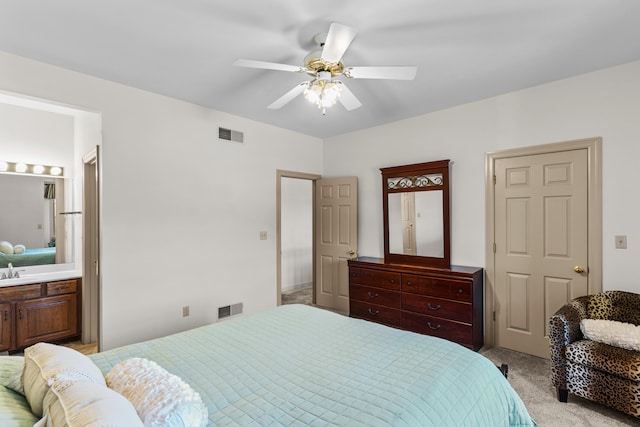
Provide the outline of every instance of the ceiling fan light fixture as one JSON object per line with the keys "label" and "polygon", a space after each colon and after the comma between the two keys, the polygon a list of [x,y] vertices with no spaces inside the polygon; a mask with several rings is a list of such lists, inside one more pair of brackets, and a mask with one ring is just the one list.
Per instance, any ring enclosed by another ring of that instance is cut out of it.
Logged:
{"label": "ceiling fan light fixture", "polygon": [[319,79],[312,82],[306,90],[305,88],[304,95],[305,99],[314,104],[322,110],[324,116],[326,113],[326,109],[336,104],[340,97],[340,92],[341,88],[338,83],[330,80],[321,80]]}

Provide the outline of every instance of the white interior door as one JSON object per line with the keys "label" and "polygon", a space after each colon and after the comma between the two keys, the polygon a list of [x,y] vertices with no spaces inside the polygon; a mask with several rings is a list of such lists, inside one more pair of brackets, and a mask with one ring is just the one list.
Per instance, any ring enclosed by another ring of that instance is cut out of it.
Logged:
{"label": "white interior door", "polygon": [[549,358],[548,321],[557,309],[571,299],[589,293],[588,247],[589,243],[588,205],[588,157],[586,148],[552,153],[497,159],[495,163],[495,285],[496,345],[545,358]]}
{"label": "white interior door", "polygon": [[83,157],[83,266],[82,289],[82,329],[81,338],[83,343],[97,343],[100,349],[99,337],[100,333],[100,269],[99,262],[100,256],[99,251],[100,247],[99,204],[99,152],[97,147]]}
{"label": "white interior door", "polygon": [[332,309],[347,314],[349,310],[348,273],[347,260],[357,254],[357,177],[352,177],[320,179],[316,181],[316,222],[315,226],[316,288],[316,305]]}

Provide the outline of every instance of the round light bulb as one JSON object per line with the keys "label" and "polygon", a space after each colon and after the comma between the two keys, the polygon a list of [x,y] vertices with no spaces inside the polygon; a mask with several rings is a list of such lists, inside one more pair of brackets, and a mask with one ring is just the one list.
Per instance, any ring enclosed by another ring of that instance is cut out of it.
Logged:
{"label": "round light bulb", "polygon": [[4,161],[0,161],[0,171],[4,171],[3,172],[8,170],[8,163]]}
{"label": "round light bulb", "polygon": [[38,174],[42,174],[44,171],[44,166],[40,165],[35,165],[33,168],[33,173]]}
{"label": "round light bulb", "polygon": [[62,170],[60,167],[54,166],[55,167],[51,167],[50,172],[51,175],[55,175],[56,176],[61,174]]}
{"label": "round light bulb", "polygon": [[17,163],[15,166],[16,172],[21,173],[22,173],[26,172],[27,168],[27,165],[24,163]]}

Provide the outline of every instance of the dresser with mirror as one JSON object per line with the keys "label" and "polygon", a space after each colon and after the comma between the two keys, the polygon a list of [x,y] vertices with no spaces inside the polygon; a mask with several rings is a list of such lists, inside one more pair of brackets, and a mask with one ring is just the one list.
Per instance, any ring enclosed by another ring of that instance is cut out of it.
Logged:
{"label": "dresser with mirror", "polygon": [[449,159],[432,162],[381,168],[384,229],[384,258],[360,257],[349,260],[349,288],[351,316],[450,340],[475,350],[481,349],[483,342],[483,268],[450,265],[450,250]]}

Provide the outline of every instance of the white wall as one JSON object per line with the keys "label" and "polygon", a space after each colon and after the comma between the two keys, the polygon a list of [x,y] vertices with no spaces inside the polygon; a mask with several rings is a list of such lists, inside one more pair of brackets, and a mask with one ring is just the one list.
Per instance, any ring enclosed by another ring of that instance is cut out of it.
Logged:
{"label": "white wall", "polygon": [[[484,266],[485,256],[484,156],[485,152],[599,136],[603,139],[603,288],[640,292],[640,284],[635,273],[635,264],[640,257],[640,201],[638,195],[640,145],[640,61],[524,90],[386,125],[328,139],[324,145],[324,176],[357,175],[359,180],[359,256],[383,256],[380,167],[447,159],[452,159],[451,170],[451,262],[460,265]],[[614,249],[614,237],[617,233],[627,235],[628,250]]]}
{"label": "white wall", "polygon": [[[320,174],[322,167],[322,141],[317,139],[209,109],[0,52],[0,90],[48,100],[99,113],[102,118],[102,302],[101,321],[104,349],[175,332],[215,321],[218,306],[243,302],[245,312],[258,311],[276,305],[275,208],[276,169]],[[244,131],[245,144],[221,142],[217,139],[218,126]],[[267,241],[259,241],[259,230],[267,230],[270,237]],[[190,317],[182,318],[182,305],[190,305]]]}
{"label": "white wall", "polygon": [[313,285],[313,279],[313,184],[311,180],[282,177],[281,182],[281,265],[281,290],[285,292]]}
{"label": "white wall", "polygon": [[[0,160],[15,162],[22,162],[34,164],[42,164],[67,168],[73,168],[74,132],[73,118],[66,115],[12,105],[0,102],[0,145],[2,149],[0,153]],[[4,89],[4,85],[0,84],[0,90]]]}

